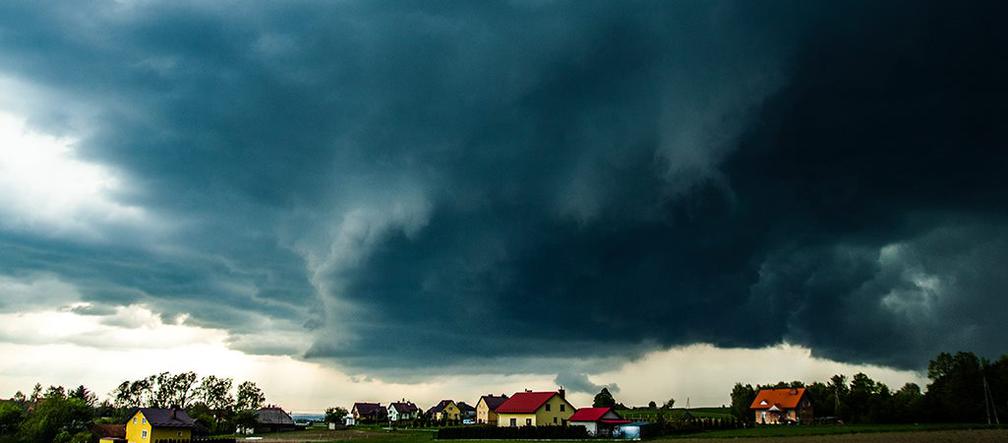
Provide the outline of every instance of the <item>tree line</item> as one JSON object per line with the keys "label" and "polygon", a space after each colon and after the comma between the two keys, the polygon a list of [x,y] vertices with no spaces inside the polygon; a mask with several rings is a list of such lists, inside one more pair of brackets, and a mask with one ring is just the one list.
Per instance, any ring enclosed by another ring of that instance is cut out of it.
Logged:
{"label": "tree line", "polygon": [[233,378],[210,375],[200,378],[192,371],[175,374],[163,372],[139,379],[123,381],[100,403],[94,393],[82,385],[70,391],[61,386],[51,386],[43,391],[41,384],[36,384],[28,396],[19,390],[10,401],[0,401],[0,443],[87,443],[94,440],[93,429],[95,424],[123,424],[135,409],[142,407],[184,409],[196,422],[196,433],[209,434],[232,434],[238,426],[255,426],[255,411],[265,404],[266,398],[261,389],[252,381],[245,381],[235,387]]}
{"label": "tree line", "polygon": [[799,381],[754,386],[736,383],[731,393],[731,412],[741,421],[752,422],[755,418],[749,407],[760,389],[775,388],[804,388],[813,405],[815,416],[821,418],[832,418],[843,423],[903,423],[936,422],[986,423],[1008,416],[1008,354],[993,362],[969,352],[960,352],[955,354],[942,353],[928,363],[928,377],[930,382],[924,391],[915,383],[907,383],[895,391],[883,383],[874,380],[864,373],[859,373],[849,378],[841,374],[835,375],[826,381],[817,381],[808,385]]}

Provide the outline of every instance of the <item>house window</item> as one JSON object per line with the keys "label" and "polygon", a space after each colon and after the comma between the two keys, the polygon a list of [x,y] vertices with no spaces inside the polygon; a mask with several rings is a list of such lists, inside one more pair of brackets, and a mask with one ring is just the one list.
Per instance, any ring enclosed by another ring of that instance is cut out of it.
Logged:
{"label": "house window", "polygon": [[147,439],[148,431],[143,429],[141,435],[142,439]]}
{"label": "house window", "polygon": [[532,426],[532,420],[533,419],[530,418],[526,419],[526,426]]}
{"label": "house window", "polygon": [[565,404],[560,404],[560,411],[563,412],[565,411]]}
{"label": "house window", "polygon": [[137,422],[137,421],[136,417],[133,417],[133,424],[136,424]]}
{"label": "house window", "polygon": [[141,420],[142,424],[146,424],[147,422],[145,418],[142,418]]}
{"label": "house window", "polygon": [[512,427],[516,427],[517,425],[516,418],[511,418],[510,421],[510,426]]}
{"label": "house window", "polygon": [[558,423],[558,418],[554,416],[553,419],[553,423],[556,424]]}
{"label": "house window", "polygon": [[551,411],[551,406],[548,402],[545,406],[545,410],[548,412]]}

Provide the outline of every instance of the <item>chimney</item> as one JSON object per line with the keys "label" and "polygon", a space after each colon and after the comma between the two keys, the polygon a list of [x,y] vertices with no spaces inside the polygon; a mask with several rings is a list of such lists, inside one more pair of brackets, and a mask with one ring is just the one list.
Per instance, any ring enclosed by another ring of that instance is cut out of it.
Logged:
{"label": "chimney", "polygon": [[790,390],[790,394],[793,395],[797,395],[798,391],[797,388],[792,387]]}
{"label": "chimney", "polygon": [[558,391],[558,393],[561,398],[565,398],[565,389],[561,386]]}

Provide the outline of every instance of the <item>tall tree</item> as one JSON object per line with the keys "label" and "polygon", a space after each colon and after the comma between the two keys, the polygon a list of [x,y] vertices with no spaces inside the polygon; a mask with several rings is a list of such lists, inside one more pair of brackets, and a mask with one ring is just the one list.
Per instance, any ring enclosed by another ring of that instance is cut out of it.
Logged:
{"label": "tall tree", "polygon": [[748,422],[752,422],[755,418],[750,412],[749,408],[756,396],[756,390],[749,384],[743,385],[740,383],[736,383],[732,390],[731,395],[732,404],[731,405],[731,410],[734,416],[741,421]]}
{"label": "tall tree", "polygon": [[612,407],[616,405],[616,401],[610,392],[606,387],[603,387],[599,393],[594,397],[593,407]]}
{"label": "tall tree", "polygon": [[235,406],[237,410],[252,410],[259,409],[265,401],[265,396],[257,385],[253,382],[249,381],[245,381],[238,386]]}
{"label": "tall tree", "polygon": [[234,406],[234,399],[231,395],[231,390],[234,381],[230,378],[219,378],[213,375],[209,375],[202,378],[200,384],[196,390],[196,395],[210,410],[214,412],[215,417],[219,417],[222,412],[230,412]]}

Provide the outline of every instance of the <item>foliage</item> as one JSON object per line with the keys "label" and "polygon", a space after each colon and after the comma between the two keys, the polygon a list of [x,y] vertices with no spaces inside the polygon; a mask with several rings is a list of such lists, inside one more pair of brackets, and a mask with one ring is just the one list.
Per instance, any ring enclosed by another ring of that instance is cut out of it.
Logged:
{"label": "foliage", "polygon": [[593,407],[612,407],[616,405],[616,401],[610,392],[606,387],[603,387],[599,393],[594,397]]}
{"label": "foliage", "polygon": [[48,395],[40,401],[22,424],[21,429],[21,436],[23,440],[31,442],[45,443],[61,441],[69,442],[77,438],[80,433],[88,433],[93,419],[93,411],[84,401],[78,398],[68,398],[60,396],[57,391],[51,391],[53,395]]}
{"label": "foliage", "polygon": [[265,401],[265,396],[260,388],[253,382],[249,381],[245,381],[238,386],[235,404],[236,409],[243,410],[255,410],[261,408]]}
{"label": "foliage", "polygon": [[674,406],[675,402],[675,398],[668,398],[670,399],[664,403],[663,408],[666,409],[671,410]]}
{"label": "foliage", "polygon": [[651,409],[657,409],[657,405],[655,401],[654,402],[653,400],[648,403],[648,407]]}
{"label": "foliage", "polygon": [[325,422],[330,423],[343,423],[343,419],[348,413],[347,409],[340,407],[330,407],[325,410]]}
{"label": "foliage", "polygon": [[16,433],[24,418],[25,412],[20,404],[13,402],[0,402],[0,435],[10,435]]}
{"label": "foliage", "polygon": [[753,414],[751,414],[749,408],[756,395],[755,389],[749,384],[743,385],[740,383],[736,383],[731,392],[731,411],[735,418],[745,422],[749,422],[753,421]]}

